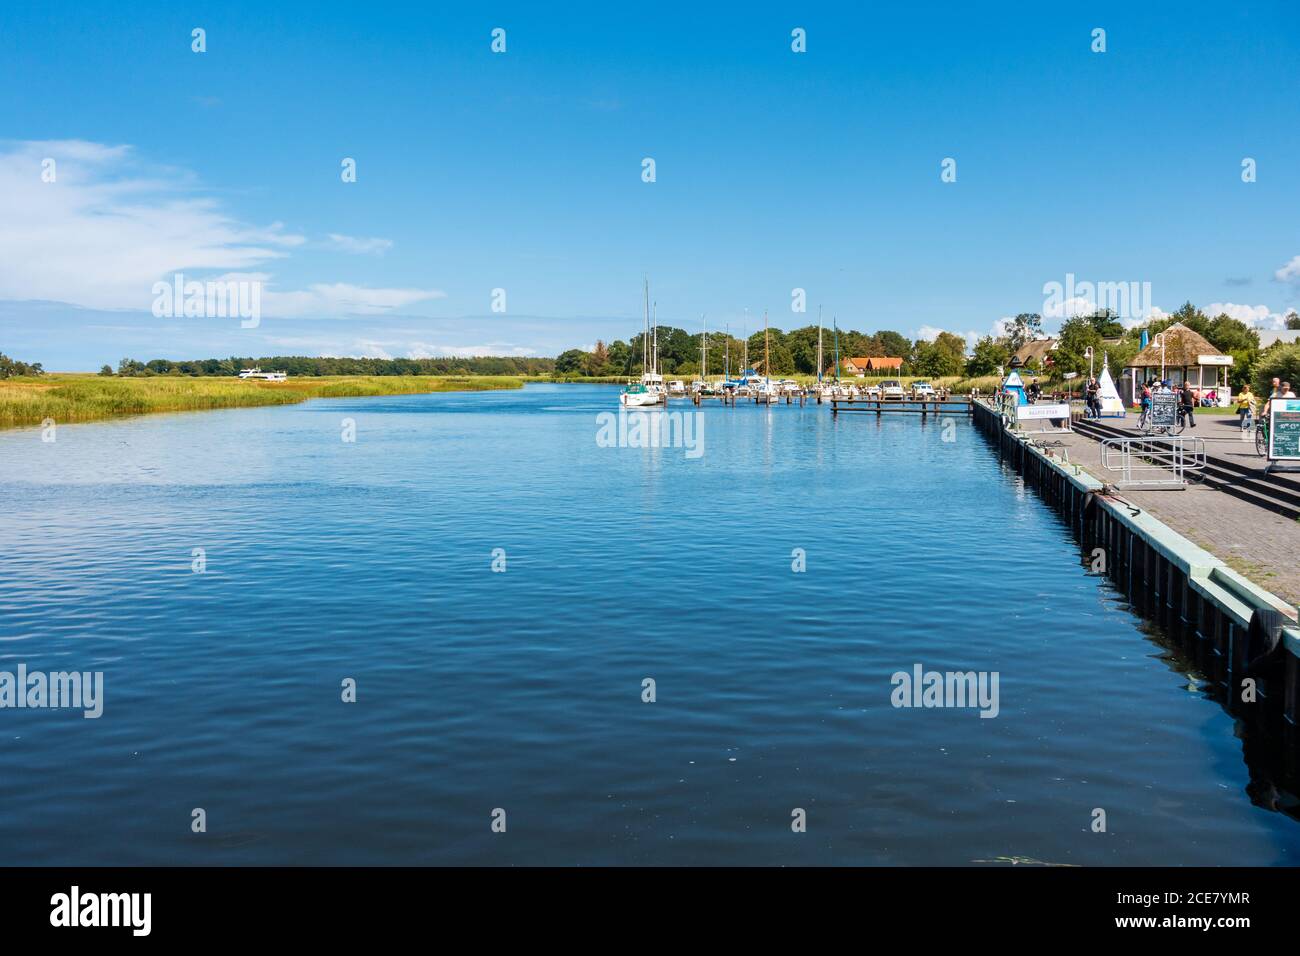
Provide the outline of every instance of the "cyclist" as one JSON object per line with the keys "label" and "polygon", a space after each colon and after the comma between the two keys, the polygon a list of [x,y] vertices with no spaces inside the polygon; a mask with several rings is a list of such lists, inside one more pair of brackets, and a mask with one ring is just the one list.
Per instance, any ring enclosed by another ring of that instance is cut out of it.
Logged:
{"label": "cyclist", "polygon": [[1150,420],[1152,400],[1150,383],[1148,382],[1143,384],[1140,395],[1140,403],[1141,411],[1139,421],[1139,428],[1145,428]]}

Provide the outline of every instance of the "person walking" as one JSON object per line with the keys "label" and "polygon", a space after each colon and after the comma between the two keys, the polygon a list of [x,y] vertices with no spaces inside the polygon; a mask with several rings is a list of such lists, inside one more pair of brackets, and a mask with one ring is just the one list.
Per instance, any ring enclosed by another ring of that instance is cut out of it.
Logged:
{"label": "person walking", "polygon": [[1196,398],[1193,390],[1189,383],[1183,382],[1180,400],[1181,416],[1183,423],[1186,427],[1195,428],[1194,413],[1196,402]]}
{"label": "person walking", "polygon": [[1140,402],[1141,412],[1139,420],[1139,428],[1145,428],[1150,420],[1152,401],[1152,395],[1150,383],[1147,383],[1142,386],[1140,398]]}
{"label": "person walking", "polygon": [[1249,384],[1246,384],[1241,392],[1236,397],[1236,409],[1239,416],[1239,424],[1242,431],[1248,431],[1251,427],[1254,415],[1256,400]]}

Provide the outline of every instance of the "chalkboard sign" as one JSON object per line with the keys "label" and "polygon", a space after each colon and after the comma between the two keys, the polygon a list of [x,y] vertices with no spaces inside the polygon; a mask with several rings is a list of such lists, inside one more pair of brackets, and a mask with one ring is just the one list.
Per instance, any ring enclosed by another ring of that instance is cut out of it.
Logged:
{"label": "chalkboard sign", "polygon": [[1151,427],[1163,427],[1172,428],[1177,424],[1177,413],[1179,398],[1176,393],[1153,393],[1152,398],[1152,404],[1149,422]]}
{"label": "chalkboard sign", "polygon": [[1300,460],[1300,399],[1274,399],[1271,404],[1269,429],[1270,435],[1268,458],[1272,460]]}

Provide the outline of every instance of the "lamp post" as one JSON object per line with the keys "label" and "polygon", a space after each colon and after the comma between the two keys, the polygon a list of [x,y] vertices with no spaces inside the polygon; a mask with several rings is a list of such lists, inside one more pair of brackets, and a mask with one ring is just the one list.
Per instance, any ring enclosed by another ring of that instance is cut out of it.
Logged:
{"label": "lamp post", "polygon": [[1165,333],[1161,332],[1154,337],[1152,345],[1158,345],[1161,351],[1161,374],[1160,379],[1162,383],[1165,379],[1166,369],[1166,354]]}
{"label": "lamp post", "polygon": [[1089,360],[1089,380],[1091,381],[1094,377],[1094,349],[1091,345],[1085,348],[1085,353],[1084,353]]}

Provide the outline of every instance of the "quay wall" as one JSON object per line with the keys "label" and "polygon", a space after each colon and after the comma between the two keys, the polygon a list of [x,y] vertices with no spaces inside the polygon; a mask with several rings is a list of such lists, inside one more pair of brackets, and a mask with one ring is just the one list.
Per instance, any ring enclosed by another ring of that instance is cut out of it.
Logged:
{"label": "quay wall", "polygon": [[[973,422],[1011,468],[1070,524],[1089,561],[1100,552],[1105,573],[1139,613],[1157,622],[1216,687],[1219,700],[1232,714],[1255,719],[1285,737],[1285,776],[1293,788],[1300,780],[1297,726],[1300,721],[1300,627],[1296,626],[1296,608],[1244,578],[1221,560],[1110,490],[1105,483],[1062,458],[1052,446],[1051,433],[1024,434],[1009,426],[999,410],[982,401],[972,402]],[[1257,701],[1242,701],[1246,678],[1253,679]]]}

